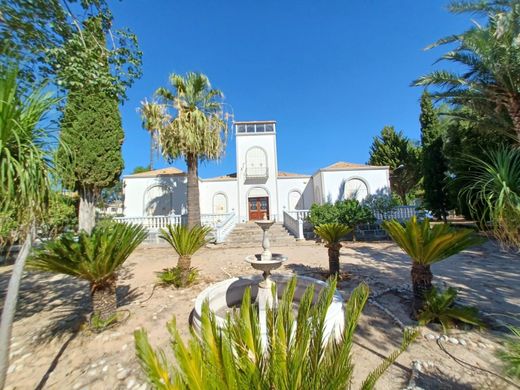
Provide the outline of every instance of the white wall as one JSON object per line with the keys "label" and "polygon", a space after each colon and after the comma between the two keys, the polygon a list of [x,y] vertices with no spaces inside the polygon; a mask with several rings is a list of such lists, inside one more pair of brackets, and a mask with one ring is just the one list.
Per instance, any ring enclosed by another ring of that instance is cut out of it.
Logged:
{"label": "white wall", "polygon": [[336,171],[321,171],[323,186],[322,190],[323,194],[323,203],[328,202],[335,202],[339,200],[345,199],[345,193],[344,191],[346,183],[349,179],[359,179],[365,182],[368,188],[368,194],[373,194],[378,190],[389,187],[389,172],[387,168],[380,169],[374,168],[376,169],[368,169]]}
{"label": "white wall", "polygon": [[[238,183],[238,193],[239,195],[237,207],[237,214],[239,217],[239,222],[243,222],[248,220],[248,205],[247,200],[249,192],[255,188],[260,188],[265,190],[269,197],[269,206],[270,218],[277,217],[280,221],[282,217],[279,212],[279,205],[277,189],[277,171],[278,173],[276,150],[276,133],[246,133],[246,134],[236,134],[237,177]],[[246,180],[246,155],[248,150],[253,147],[261,147],[267,153],[268,179],[262,179]]]}
{"label": "white wall", "polygon": [[278,177],[278,188],[279,210],[284,211],[290,211],[289,198],[289,194],[293,191],[299,192],[300,196],[300,200],[298,201],[296,209],[309,209],[314,201],[313,193],[312,178],[310,177]]}
{"label": "white wall", "polygon": [[238,189],[236,180],[202,180],[199,182],[200,198],[200,202],[201,214],[214,214],[213,204],[214,196],[219,193],[224,194],[227,199],[227,213],[234,212],[236,214],[238,205],[237,204],[238,197],[237,193]]}
{"label": "white wall", "polygon": [[[184,214],[186,211],[187,187],[185,175],[169,175],[171,176],[149,177],[133,177],[124,178],[124,217],[138,217],[147,215],[146,211],[151,201],[159,205],[153,215]],[[147,193],[160,193],[161,191],[153,188],[158,187],[163,188],[162,195],[154,199],[150,199]]]}

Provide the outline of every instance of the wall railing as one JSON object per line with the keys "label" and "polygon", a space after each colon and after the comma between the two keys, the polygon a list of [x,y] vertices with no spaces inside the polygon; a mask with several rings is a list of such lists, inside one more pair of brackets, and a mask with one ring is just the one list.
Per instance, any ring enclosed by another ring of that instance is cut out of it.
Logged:
{"label": "wall railing", "polygon": [[[132,217],[117,217],[113,219],[118,222],[139,225],[146,227],[150,233],[156,233],[161,229],[169,225],[185,225],[187,221],[187,215],[171,215],[169,216],[154,216]],[[217,243],[222,242],[233,229],[236,224],[236,217],[234,213],[229,213],[227,214],[201,214],[201,225],[212,227],[212,235]]]}
{"label": "wall railing", "polygon": [[292,215],[288,212],[284,211],[283,216],[284,216],[283,220],[283,224],[285,228],[299,240],[303,240],[305,238],[304,235],[303,225],[304,221],[303,219]]}

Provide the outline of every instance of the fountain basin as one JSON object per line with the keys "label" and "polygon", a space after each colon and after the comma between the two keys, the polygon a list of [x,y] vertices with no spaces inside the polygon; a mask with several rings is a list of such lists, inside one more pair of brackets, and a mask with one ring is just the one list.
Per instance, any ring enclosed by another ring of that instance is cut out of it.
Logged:
{"label": "fountain basin", "polygon": [[250,255],[245,257],[245,261],[249,263],[254,269],[266,272],[279,268],[281,266],[282,262],[286,261],[288,257],[284,255],[276,253],[273,253],[270,260],[262,260],[262,254]]}
{"label": "fountain basin", "polygon": [[[252,300],[255,301],[259,292],[259,283],[264,279],[259,275],[253,275],[228,279],[212,285],[200,293],[195,302],[195,306],[191,318],[191,324],[197,333],[201,331],[201,316],[203,302],[208,300],[210,309],[215,315],[218,327],[224,327],[226,323],[226,313],[240,306],[246,288],[250,287]],[[344,301],[341,295],[336,290],[331,304],[326,314],[324,334],[324,342],[331,337],[338,338],[343,330],[344,324]],[[305,291],[309,286],[314,285],[314,300],[316,301],[320,292],[328,285],[325,282],[312,278],[304,276],[296,276],[297,282],[293,302],[297,306]],[[286,287],[295,275],[271,275],[270,278],[277,285],[278,298],[281,298]]]}

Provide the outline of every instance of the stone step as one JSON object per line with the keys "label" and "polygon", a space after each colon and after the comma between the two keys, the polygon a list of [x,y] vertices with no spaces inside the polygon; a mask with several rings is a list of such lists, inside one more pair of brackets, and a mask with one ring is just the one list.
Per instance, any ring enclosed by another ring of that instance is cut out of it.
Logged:
{"label": "stone step", "polygon": [[[261,245],[263,236],[263,232],[255,223],[242,223],[236,225],[232,232],[228,236],[224,244],[229,245],[249,246],[247,245],[256,246]],[[285,246],[296,242],[295,238],[287,230],[281,223],[275,223],[270,228],[268,232],[269,240],[272,246],[280,245]]]}

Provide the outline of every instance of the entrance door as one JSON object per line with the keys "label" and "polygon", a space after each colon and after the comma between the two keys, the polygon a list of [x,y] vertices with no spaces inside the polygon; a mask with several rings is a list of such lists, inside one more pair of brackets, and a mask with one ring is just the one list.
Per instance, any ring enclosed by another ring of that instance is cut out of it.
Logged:
{"label": "entrance door", "polygon": [[248,198],[249,220],[261,220],[265,219],[269,219],[269,210],[268,197],[251,197],[253,198]]}

